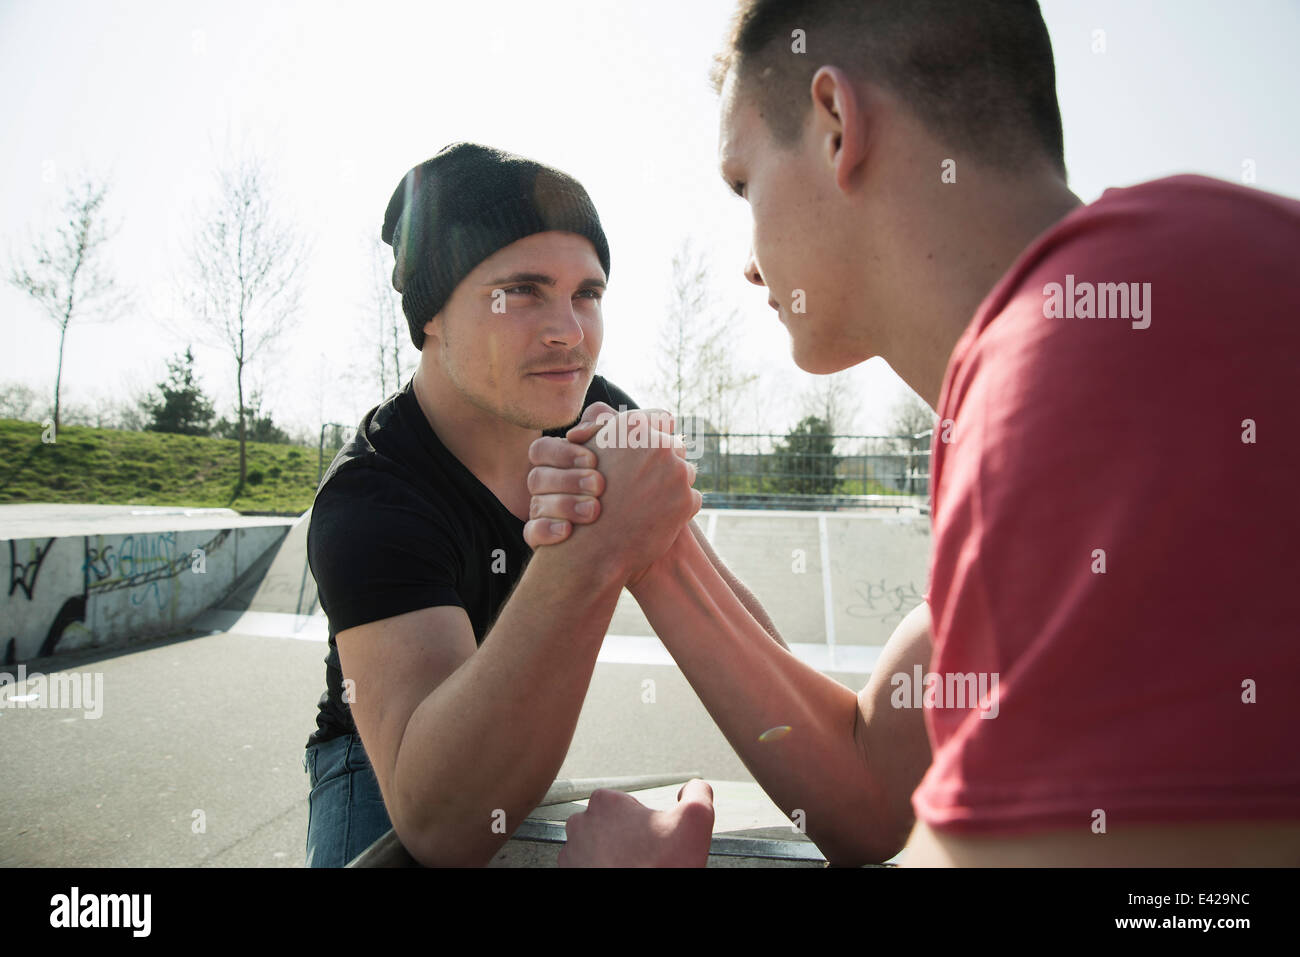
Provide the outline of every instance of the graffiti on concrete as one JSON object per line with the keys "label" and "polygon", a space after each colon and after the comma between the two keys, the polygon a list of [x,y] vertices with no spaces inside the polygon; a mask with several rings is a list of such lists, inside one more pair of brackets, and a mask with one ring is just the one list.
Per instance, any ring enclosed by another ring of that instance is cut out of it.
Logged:
{"label": "graffiti on concrete", "polygon": [[41,645],[38,657],[44,657],[54,653],[58,643],[65,633],[68,627],[75,622],[85,623],[86,615],[87,599],[85,595],[70,596],[65,600],[51,623],[50,627]]}
{"label": "graffiti on concrete", "polygon": [[[191,552],[187,549],[176,555],[177,533],[172,531],[145,535],[126,535],[115,545],[91,546],[87,538],[83,573],[85,577],[87,595],[102,594],[122,589],[133,589],[130,598],[132,604],[139,605],[152,595],[159,609],[166,607],[168,598],[163,589],[191,565]],[[222,544],[231,532],[225,528],[197,548],[209,555]]]}
{"label": "graffiti on concrete", "polygon": [[29,600],[31,599],[41,565],[56,539],[51,537],[43,547],[30,543],[31,559],[26,562],[20,562],[17,553],[17,541],[9,540],[11,579],[8,595],[12,596],[16,588],[21,587]]}
{"label": "graffiti on concrete", "polygon": [[[78,556],[76,538],[51,538],[47,540],[9,541],[10,583],[4,617],[6,630],[14,629],[4,642],[4,664],[54,654],[74,623],[97,633],[106,619],[112,628],[119,619],[128,630],[146,629],[156,622],[169,622],[183,605],[178,578],[192,567],[194,548],[209,557],[231,538],[231,528],[214,532],[206,542],[182,545],[175,531],[114,536],[81,536]],[[105,597],[121,592],[126,604],[104,605]],[[88,614],[95,600],[100,600],[93,629]],[[225,585],[232,583],[236,564],[231,561]],[[74,581],[82,587],[71,594],[64,590]],[[42,569],[47,569],[41,588],[36,581]],[[140,608],[138,613],[126,614],[125,608]]]}
{"label": "graffiti on concrete", "polygon": [[845,609],[847,615],[857,618],[876,620],[889,624],[898,622],[922,601],[922,596],[910,581],[905,585],[888,586],[883,577],[879,582],[855,581],[851,589],[859,600]]}

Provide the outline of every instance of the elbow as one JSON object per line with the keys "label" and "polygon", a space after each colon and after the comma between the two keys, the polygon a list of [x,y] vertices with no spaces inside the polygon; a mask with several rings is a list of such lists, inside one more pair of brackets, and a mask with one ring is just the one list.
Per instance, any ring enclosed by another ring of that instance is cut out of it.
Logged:
{"label": "elbow", "polygon": [[421,867],[485,867],[501,847],[507,835],[497,833],[492,821],[484,817],[481,828],[464,809],[426,796],[422,799],[404,799],[400,787],[388,812],[394,831],[405,850]]}
{"label": "elbow", "polygon": [[459,868],[485,867],[489,864],[509,835],[495,834],[485,827],[486,836],[471,838],[466,827],[447,827],[432,819],[413,829],[409,825],[399,828],[394,820],[394,828],[403,845],[414,860],[422,867]]}
{"label": "elbow", "polygon": [[495,812],[484,813],[479,809],[466,807],[463,801],[457,801],[421,786],[399,752],[391,784],[392,795],[384,794],[393,831],[407,852],[422,867],[485,867],[500,849],[509,835],[501,833],[502,827]]}
{"label": "elbow", "polygon": [[822,850],[829,865],[833,867],[859,867],[884,863],[892,858],[902,850],[906,843],[906,838],[897,842],[888,840],[870,840],[851,845],[847,844],[837,846],[830,850]]}
{"label": "elbow", "polygon": [[906,841],[873,840],[869,839],[852,842],[817,844],[830,867],[859,867],[883,863],[889,860],[902,850]]}
{"label": "elbow", "polygon": [[815,833],[809,828],[809,836],[832,867],[856,867],[884,863],[902,851],[907,844],[914,822],[909,805],[906,812],[874,807],[862,813],[856,813],[850,818],[851,828]]}
{"label": "elbow", "polygon": [[408,803],[391,817],[396,835],[415,861],[424,867],[471,868],[488,866],[500,854],[512,835],[546,793],[544,789],[523,804],[508,803],[502,808],[499,795],[483,796],[481,801],[465,800],[426,799],[417,803]]}
{"label": "elbow", "polygon": [[460,793],[451,795],[404,787],[406,779],[398,776],[390,819],[397,837],[410,855],[420,865],[426,867],[486,867],[498,856],[513,833],[545,795],[549,779],[523,802],[504,800],[501,793],[471,795]]}

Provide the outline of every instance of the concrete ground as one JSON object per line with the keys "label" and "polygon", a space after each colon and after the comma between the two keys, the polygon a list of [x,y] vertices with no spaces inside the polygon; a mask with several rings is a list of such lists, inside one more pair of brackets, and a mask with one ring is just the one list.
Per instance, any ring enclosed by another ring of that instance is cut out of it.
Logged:
{"label": "concrete ground", "polygon": [[[305,522],[294,528],[259,577],[203,622],[216,633],[140,645],[115,653],[28,662],[27,673],[79,672],[102,674],[102,718],[74,710],[33,707],[40,699],[18,702],[30,688],[9,686],[0,716],[0,759],[6,769],[5,800],[0,808],[0,866],[304,866],[308,784],[301,757],[324,685],[325,629],[305,567]],[[864,684],[879,645],[924,590],[928,522],[810,513],[711,512],[699,519],[725,560],[759,595],[797,654],[856,691]],[[625,593],[605,644],[560,778],[698,771],[715,786],[719,833],[758,827],[790,829],[780,811],[766,799]],[[653,807],[672,802],[675,787],[641,795]],[[654,703],[644,701],[645,679],[654,681]]]}

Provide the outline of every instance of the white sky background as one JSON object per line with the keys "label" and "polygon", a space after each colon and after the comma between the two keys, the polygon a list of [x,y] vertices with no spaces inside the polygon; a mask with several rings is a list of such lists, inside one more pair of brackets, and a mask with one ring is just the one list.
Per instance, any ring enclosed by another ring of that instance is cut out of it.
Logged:
{"label": "white sky background", "polygon": [[[123,225],[109,250],[119,281],[137,290],[138,313],[113,325],[72,326],[64,360],[64,402],[78,405],[119,398],[163,379],[166,358],[187,345],[158,320],[169,309],[167,291],[183,267],[178,248],[224,154],[248,147],[269,157],[282,214],[298,223],[316,244],[297,330],[254,375],[266,383],[267,404],[278,423],[314,433],[322,420],[353,424],[379,399],[377,386],[353,387],[344,375],[350,363],[371,363],[368,241],[378,233],[387,199],[405,171],[456,139],[487,143],[560,167],[582,181],[597,206],[611,246],[611,284],[605,300],[605,342],[597,369],[646,405],[657,329],[666,311],[671,254],[686,237],[709,253],[718,303],[741,311],[737,361],[762,375],[757,402],[739,416],[738,427],[784,432],[799,416],[797,396],[815,380],[793,366],[784,327],[741,271],[749,240],[749,209],[723,186],[716,167],[717,101],[706,80],[710,58],[721,42],[733,0],[659,0],[652,4],[587,0],[378,3],[0,1],[0,253],[25,252],[28,232],[54,229],[67,183],[81,170],[114,176],[108,214]],[[1244,159],[1254,160],[1258,188],[1300,197],[1300,145],[1295,104],[1300,88],[1300,4],[1294,0],[1043,0],[1054,47],[1071,187],[1086,202],[1107,188],[1186,171],[1240,181]],[[52,391],[58,332],[23,294],[0,286],[0,380]],[[902,384],[880,359],[851,370],[862,403],[855,431],[882,430]],[[200,379],[225,412],[233,400],[233,363],[217,349],[196,347]],[[1092,53],[1094,29],[1105,30],[1106,53]],[[403,361],[413,367],[417,354],[407,341]]]}

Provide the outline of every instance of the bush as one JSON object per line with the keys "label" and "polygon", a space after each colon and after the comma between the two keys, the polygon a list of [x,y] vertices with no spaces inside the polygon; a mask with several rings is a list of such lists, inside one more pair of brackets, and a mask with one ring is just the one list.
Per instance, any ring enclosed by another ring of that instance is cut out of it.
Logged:
{"label": "bush", "polygon": [[264,479],[263,473],[260,470],[254,469],[247,472],[246,480],[248,485],[261,485]]}

